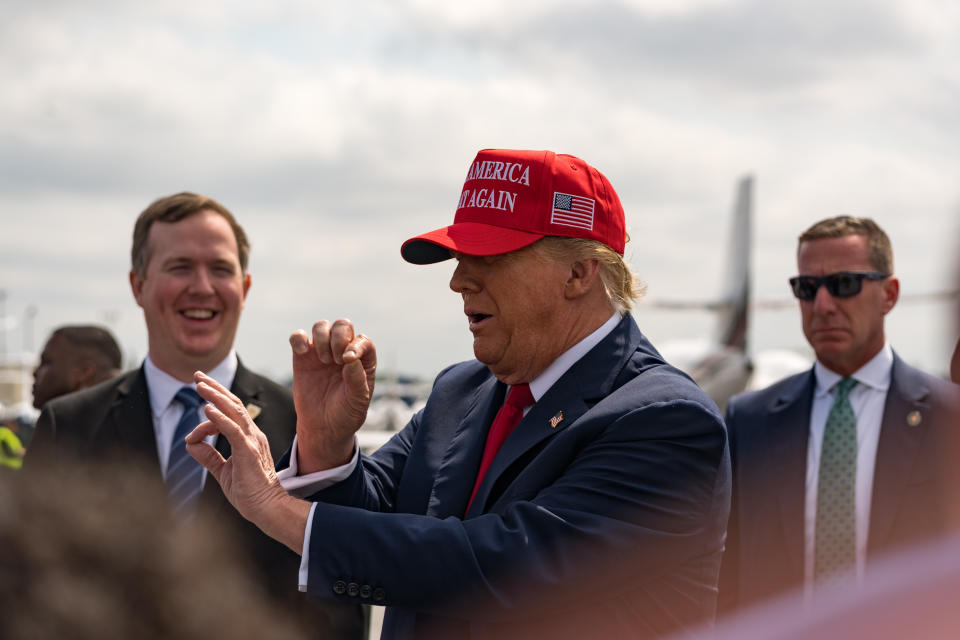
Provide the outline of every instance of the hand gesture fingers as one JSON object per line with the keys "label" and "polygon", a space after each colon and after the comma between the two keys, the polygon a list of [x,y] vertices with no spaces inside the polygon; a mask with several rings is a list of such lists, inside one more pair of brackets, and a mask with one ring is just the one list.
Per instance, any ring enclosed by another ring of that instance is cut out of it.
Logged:
{"label": "hand gesture fingers", "polygon": [[[220,384],[201,372],[197,372],[194,377],[197,383],[197,392],[210,403],[203,408],[209,420],[200,424],[186,438],[188,452],[214,476],[228,499],[240,513],[249,519],[256,520],[257,514],[265,510],[271,501],[275,501],[285,494],[277,478],[272,457],[266,437],[255,424],[239,399]],[[230,443],[231,457],[226,460],[212,447],[202,441],[205,437],[219,432]]]}
{"label": "hand gesture fingers", "polygon": [[340,465],[352,455],[353,435],[363,424],[373,391],[376,367],[376,351],[371,339],[357,332],[351,320],[341,318],[332,323],[322,320],[314,324],[309,335],[301,330],[293,333],[289,339],[293,353],[294,395],[298,418],[298,458],[305,472]]}

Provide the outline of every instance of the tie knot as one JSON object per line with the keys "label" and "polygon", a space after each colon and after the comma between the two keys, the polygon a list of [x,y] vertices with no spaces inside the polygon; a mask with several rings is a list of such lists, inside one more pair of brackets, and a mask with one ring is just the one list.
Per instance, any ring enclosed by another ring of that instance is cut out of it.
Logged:
{"label": "tie knot", "polygon": [[194,410],[202,403],[202,399],[193,387],[184,386],[176,392],[175,399],[184,407],[185,411]]}
{"label": "tie knot", "polygon": [[513,385],[508,392],[505,404],[515,407],[521,410],[535,403],[528,384],[524,383],[523,384]]}
{"label": "tie knot", "polygon": [[837,390],[837,397],[839,398],[846,397],[854,386],[857,384],[857,380],[849,377],[845,377],[838,382],[836,386]]}

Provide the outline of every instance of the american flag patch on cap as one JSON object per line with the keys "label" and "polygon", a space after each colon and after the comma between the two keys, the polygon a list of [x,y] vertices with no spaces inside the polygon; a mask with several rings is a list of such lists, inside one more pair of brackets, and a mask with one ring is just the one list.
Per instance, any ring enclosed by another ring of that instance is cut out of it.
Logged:
{"label": "american flag patch on cap", "polygon": [[551,217],[552,224],[593,230],[595,201],[590,198],[563,193],[555,192],[553,202]]}

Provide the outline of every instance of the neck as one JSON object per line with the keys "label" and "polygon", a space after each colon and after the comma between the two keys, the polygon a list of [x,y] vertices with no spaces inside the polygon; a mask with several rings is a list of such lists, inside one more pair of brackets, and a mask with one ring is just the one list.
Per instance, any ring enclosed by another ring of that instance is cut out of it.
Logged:
{"label": "neck", "polygon": [[194,374],[197,370],[207,373],[218,365],[226,356],[221,357],[213,361],[213,358],[169,359],[159,358],[155,357],[154,353],[150,351],[149,355],[151,360],[157,368],[178,380],[187,384],[192,383]]}

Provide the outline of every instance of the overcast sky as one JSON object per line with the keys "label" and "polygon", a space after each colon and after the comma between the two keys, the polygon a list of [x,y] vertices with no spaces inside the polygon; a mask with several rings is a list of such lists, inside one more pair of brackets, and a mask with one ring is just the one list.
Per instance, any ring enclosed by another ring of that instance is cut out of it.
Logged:
{"label": "overcast sky", "polygon": [[[549,149],[580,156],[608,175],[627,210],[629,261],[648,283],[650,298],[711,299],[722,289],[723,249],[737,177],[749,172],[756,177],[754,288],[760,298],[787,298],[797,234],[817,219],[842,213],[872,216],[891,234],[904,294],[953,287],[960,227],[960,5],[952,0],[642,0],[562,2],[399,0],[342,3],[189,1],[140,3],[90,0],[6,3],[0,22],[0,281],[6,312],[22,326],[6,331],[1,346],[9,352],[37,351],[53,326],[98,321],[114,329],[132,365],[147,352],[142,316],[127,287],[130,237],[135,216],[156,197],[188,189],[218,198],[236,214],[252,239],[252,285],[236,346],[246,364],[278,379],[289,374],[288,333],[321,318],[351,317],[377,343],[383,368],[433,376],[443,365],[471,357],[471,339],[458,297],[447,289],[451,263],[419,267],[402,262],[398,248],[405,238],[450,223],[468,165],[480,147]],[[907,360],[938,373],[945,371],[955,335],[942,302],[898,306],[887,323],[892,344]],[[709,335],[713,320],[707,313],[665,313],[642,307],[634,315],[653,341]],[[805,347],[796,310],[758,313],[752,327],[753,348]],[[30,331],[22,327],[31,305],[38,310]]]}

